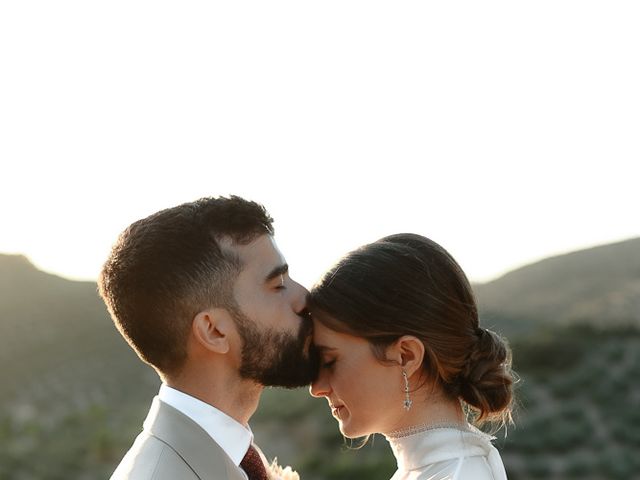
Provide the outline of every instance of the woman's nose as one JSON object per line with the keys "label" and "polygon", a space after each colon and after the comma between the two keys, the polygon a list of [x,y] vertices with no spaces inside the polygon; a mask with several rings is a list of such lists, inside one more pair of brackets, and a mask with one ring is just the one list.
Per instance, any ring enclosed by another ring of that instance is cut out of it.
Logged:
{"label": "woman's nose", "polygon": [[324,374],[320,373],[316,380],[310,385],[309,389],[310,395],[317,398],[322,397],[326,397],[330,394],[330,389],[328,383],[324,378]]}

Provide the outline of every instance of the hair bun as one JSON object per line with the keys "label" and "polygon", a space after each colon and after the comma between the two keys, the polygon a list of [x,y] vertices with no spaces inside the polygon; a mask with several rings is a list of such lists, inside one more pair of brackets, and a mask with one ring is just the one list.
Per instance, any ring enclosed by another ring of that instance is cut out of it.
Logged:
{"label": "hair bun", "polygon": [[460,397],[478,412],[478,420],[503,420],[503,412],[507,410],[511,403],[513,378],[511,370],[511,352],[505,341],[496,333],[486,329],[478,329],[476,333],[477,341],[468,358],[466,367],[460,375]]}

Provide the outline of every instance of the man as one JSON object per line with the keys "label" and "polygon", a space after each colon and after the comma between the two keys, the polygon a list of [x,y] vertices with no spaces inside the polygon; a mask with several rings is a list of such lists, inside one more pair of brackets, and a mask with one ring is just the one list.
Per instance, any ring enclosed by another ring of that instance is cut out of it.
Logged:
{"label": "man", "polygon": [[317,371],[317,357],[310,348],[312,328],[305,309],[306,290],[288,276],[288,266],[273,239],[272,219],[261,205],[233,196],[229,198],[205,198],[161,211],[134,223],[121,234],[100,274],[99,290],[118,329],[141,359],[156,370],[163,382],[158,395],[153,402],[143,430],[112,476],[112,480],[208,479],[213,480],[266,480],[265,467],[252,443],[253,437],[247,423],[256,409],[264,386],[296,387],[310,384]]}

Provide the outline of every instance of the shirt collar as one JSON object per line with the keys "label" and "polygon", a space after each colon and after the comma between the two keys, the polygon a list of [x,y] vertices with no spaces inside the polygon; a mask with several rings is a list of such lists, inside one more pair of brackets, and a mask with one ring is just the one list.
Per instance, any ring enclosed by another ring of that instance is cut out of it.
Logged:
{"label": "shirt collar", "polygon": [[250,428],[244,426],[220,410],[196,398],[175,389],[163,383],[160,388],[158,398],[165,403],[175,408],[194,421],[209,434],[212,439],[219,445],[238,467],[253,440],[253,434]]}

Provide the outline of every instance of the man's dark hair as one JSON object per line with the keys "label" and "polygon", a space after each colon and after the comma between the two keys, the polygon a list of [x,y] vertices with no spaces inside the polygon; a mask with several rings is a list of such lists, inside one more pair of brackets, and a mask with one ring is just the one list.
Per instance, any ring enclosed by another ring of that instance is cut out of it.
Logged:
{"label": "man's dark hair", "polygon": [[215,307],[232,308],[235,304],[233,297],[233,284],[242,267],[237,256],[221,245],[221,239],[235,244],[246,245],[265,233],[273,236],[272,219],[262,205],[236,196],[230,197],[205,198],[160,211],[130,225],[119,237],[101,271],[98,282],[99,291],[107,306],[117,328],[143,361],[165,374],[175,373],[181,368],[186,358],[186,341],[194,316],[202,310]]}

